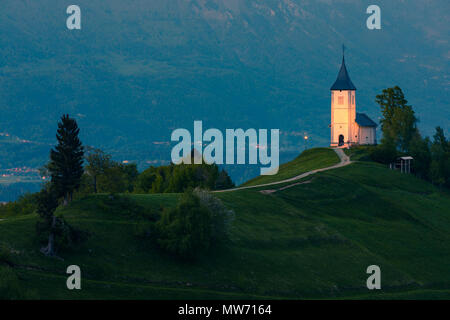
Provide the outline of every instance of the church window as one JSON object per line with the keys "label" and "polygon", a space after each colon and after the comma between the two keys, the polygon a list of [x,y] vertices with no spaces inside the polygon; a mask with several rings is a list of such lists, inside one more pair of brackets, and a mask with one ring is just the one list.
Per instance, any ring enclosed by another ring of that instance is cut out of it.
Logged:
{"label": "church window", "polygon": [[352,105],[356,104],[355,103],[355,97],[356,96],[352,95]]}
{"label": "church window", "polygon": [[338,103],[339,105],[343,105],[344,103],[344,97],[343,96],[339,96],[338,99]]}

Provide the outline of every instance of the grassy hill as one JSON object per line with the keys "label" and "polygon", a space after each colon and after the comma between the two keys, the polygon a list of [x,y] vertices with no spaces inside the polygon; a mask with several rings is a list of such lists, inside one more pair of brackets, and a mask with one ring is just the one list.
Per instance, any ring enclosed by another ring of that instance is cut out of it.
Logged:
{"label": "grassy hill", "polygon": [[306,172],[317,169],[328,167],[340,162],[339,158],[333,150],[328,148],[314,148],[302,152],[298,157],[291,161],[280,166],[279,171],[276,175],[259,176],[244,183],[242,186],[252,186],[270,183],[280,181],[294,177]]}
{"label": "grassy hill", "polygon": [[[271,194],[262,194],[260,188],[216,194],[236,213],[230,242],[217,248],[197,262],[181,262],[160,252],[149,243],[137,236],[148,215],[158,212],[158,207],[175,205],[178,194],[134,195],[113,200],[106,195],[98,195],[75,201],[69,207],[59,211],[68,222],[90,233],[89,240],[79,248],[61,254],[63,260],[46,258],[38,252],[39,244],[35,234],[36,215],[10,217],[0,222],[0,241],[7,250],[0,251],[0,279],[8,280],[26,297],[53,299],[110,299],[119,298],[142,299],[200,299],[282,298],[293,299],[318,298],[352,298],[356,299],[379,298],[450,298],[450,195],[415,177],[398,173],[372,162],[358,162],[345,167],[320,173],[308,178],[308,183],[293,186]],[[80,265],[82,272],[82,291],[70,291],[66,289],[66,267],[72,264]],[[373,264],[380,265],[382,274],[382,290],[376,292],[366,289],[366,268]],[[146,209],[139,215],[128,209],[131,200]],[[2,266],[2,253],[8,254],[13,266]],[[303,166],[314,166],[317,160],[311,157],[310,163]]]}

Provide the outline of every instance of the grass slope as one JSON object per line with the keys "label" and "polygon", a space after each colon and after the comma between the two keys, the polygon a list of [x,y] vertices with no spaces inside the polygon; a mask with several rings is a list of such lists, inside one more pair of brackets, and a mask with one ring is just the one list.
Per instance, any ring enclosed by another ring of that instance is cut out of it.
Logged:
{"label": "grass slope", "polygon": [[241,185],[243,186],[251,186],[275,182],[291,178],[312,170],[324,168],[339,163],[339,158],[335,152],[329,148],[316,148],[312,149],[306,150],[293,160],[287,163],[281,165],[277,174],[273,175],[260,176],[250,180]]}
{"label": "grass slope", "polygon": [[[76,202],[60,212],[70,223],[90,232],[90,238],[82,247],[63,254],[64,261],[45,258],[38,251],[39,243],[35,236],[36,215],[13,217],[0,222],[0,242],[12,249],[12,258],[20,286],[31,291],[28,296],[49,299],[209,299],[276,298],[291,299],[324,298],[379,299],[401,298],[408,299],[450,298],[450,195],[415,177],[388,170],[383,166],[368,162],[359,162],[351,165],[317,174],[309,184],[298,185],[269,195],[262,194],[256,189],[217,194],[236,214],[231,241],[213,250],[210,255],[194,263],[181,262],[161,253],[149,243],[136,236],[146,218],[146,214],[138,216],[111,202],[106,195],[93,196]],[[179,195],[175,194],[157,195],[134,195],[130,197],[150,213],[162,206],[174,205]],[[72,264],[80,265],[83,277],[82,291],[68,291],[65,286],[66,279],[65,268]],[[382,272],[382,291],[369,291],[366,287],[366,267],[373,264],[380,265]]]}

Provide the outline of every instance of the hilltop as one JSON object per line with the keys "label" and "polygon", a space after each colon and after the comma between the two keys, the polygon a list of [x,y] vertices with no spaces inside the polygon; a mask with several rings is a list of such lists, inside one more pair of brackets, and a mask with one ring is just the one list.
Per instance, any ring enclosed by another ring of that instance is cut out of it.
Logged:
{"label": "hilltop", "polygon": [[[2,268],[0,254],[0,275],[7,279],[16,279],[14,284],[26,292],[25,297],[36,297],[46,299],[200,299],[282,298],[287,299],[330,298],[378,299],[391,298],[419,299],[450,298],[450,194],[411,175],[402,174],[372,162],[356,162],[344,167],[311,175],[297,184],[269,194],[262,192],[265,188],[242,190],[215,194],[236,214],[230,242],[219,247],[196,262],[182,262],[164,254],[147,242],[137,236],[148,215],[153,214],[162,206],[174,206],[180,194],[124,195],[112,201],[108,195],[96,195],[74,201],[70,206],[58,211],[69,223],[90,233],[88,241],[78,248],[65,252],[61,256],[64,260],[45,258],[38,250],[39,244],[35,234],[36,214],[10,217],[0,222],[0,241],[9,251],[11,266]],[[83,279],[81,291],[68,291],[65,286],[65,268],[71,264],[79,265],[82,269]],[[373,264],[380,265],[382,272],[382,291],[370,291],[365,287],[367,276],[366,267]],[[303,168],[314,165],[318,159],[312,155],[322,154],[326,159],[330,155],[322,149],[306,151],[299,159],[304,159]],[[146,213],[137,215],[128,206],[133,203],[145,208]]]}
{"label": "hilltop", "polygon": [[280,181],[291,178],[311,170],[319,169],[331,166],[336,164],[339,162],[339,158],[333,150],[328,148],[313,148],[315,149],[306,150],[293,160],[280,166],[277,174],[273,175],[259,176],[242,184],[243,187],[260,185]]}

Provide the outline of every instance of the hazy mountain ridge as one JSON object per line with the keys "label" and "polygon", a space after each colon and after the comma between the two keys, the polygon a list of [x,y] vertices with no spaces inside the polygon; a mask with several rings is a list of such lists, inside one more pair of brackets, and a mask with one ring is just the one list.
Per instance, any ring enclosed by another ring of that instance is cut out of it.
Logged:
{"label": "hazy mountain ridge", "polygon": [[[80,0],[78,4],[82,10],[82,31],[70,31],[65,28],[66,4],[55,0],[33,1],[6,0],[0,14],[0,130],[34,141],[53,143],[57,118],[66,111],[79,119],[84,143],[106,148],[118,159],[137,160],[143,167],[147,161],[170,159],[170,146],[153,142],[169,142],[172,129],[183,127],[192,130],[193,120],[204,120],[204,128],[280,128],[283,133],[281,143],[285,158],[303,148],[300,133],[307,132],[316,146],[328,143],[329,104],[329,88],[335,79],[340,64],[342,43],[346,44],[348,69],[357,89],[357,108],[377,120],[379,112],[373,98],[382,88],[398,84],[402,87],[421,120],[421,129],[430,135],[434,126],[440,125],[448,131],[450,118],[448,109],[449,87],[449,1],[381,1],[383,30],[370,32],[365,26],[367,15],[365,11],[370,2],[354,0],[318,1],[267,0],[253,1],[224,0],[216,1],[184,0],[162,1],[109,1],[105,3]],[[44,162],[49,153],[38,153],[34,156]]]}

